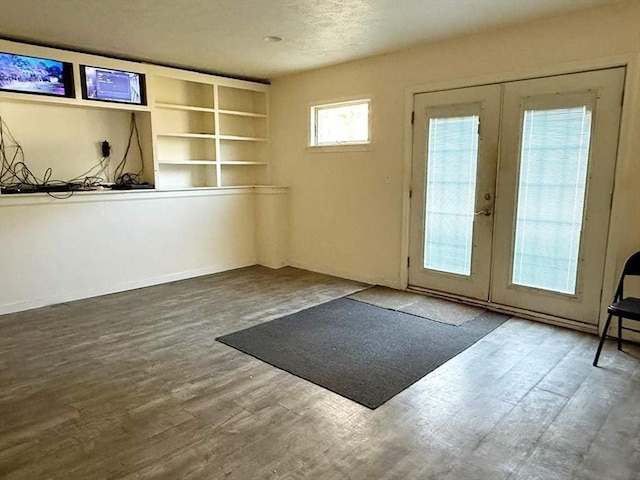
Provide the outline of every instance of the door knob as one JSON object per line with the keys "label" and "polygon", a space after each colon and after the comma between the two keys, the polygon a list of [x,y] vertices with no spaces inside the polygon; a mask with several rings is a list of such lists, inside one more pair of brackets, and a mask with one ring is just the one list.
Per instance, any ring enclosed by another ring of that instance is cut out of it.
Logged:
{"label": "door knob", "polygon": [[489,210],[485,209],[486,210],[481,210],[474,213],[474,216],[484,215],[485,216],[489,216],[493,213]]}

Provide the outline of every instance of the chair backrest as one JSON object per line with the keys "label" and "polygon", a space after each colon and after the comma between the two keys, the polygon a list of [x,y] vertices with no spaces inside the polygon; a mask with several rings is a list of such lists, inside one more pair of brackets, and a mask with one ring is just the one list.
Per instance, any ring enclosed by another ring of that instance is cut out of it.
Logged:
{"label": "chair backrest", "polygon": [[626,262],[622,274],[623,276],[628,275],[636,276],[640,275],[640,250],[629,257]]}
{"label": "chair backrest", "polygon": [[616,291],[614,295],[613,303],[623,297],[624,281],[626,276],[640,276],[640,250],[630,256],[625,263],[625,265],[621,274]]}

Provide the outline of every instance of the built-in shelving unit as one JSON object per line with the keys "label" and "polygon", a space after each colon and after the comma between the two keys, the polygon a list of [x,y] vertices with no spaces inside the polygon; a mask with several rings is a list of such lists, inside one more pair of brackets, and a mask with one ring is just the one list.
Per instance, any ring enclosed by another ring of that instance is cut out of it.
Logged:
{"label": "built-in shelving unit", "polygon": [[198,74],[190,74],[164,69],[151,76],[150,80],[153,93],[152,114],[154,134],[156,186],[161,189],[219,187],[263,184],[268,183],[267,160],[267,85]]}
{"label": "built-in shelving unit", "polygon": [[[60,112],[60,122],[54,122],[58,130],[88,136],[66,145],[78,144],[77,152],[70,152],[54,166],[65,175],[82,174],[100,159],[97,143],[106,139],[113,144],[117,154],[126,147],[131,112],[135,114],[144,158],[133,158],[128,166],[136,171],[144,163],[143,180],[162,190],[264,185],[269,184],[268,161],[268,85],[153,65],[130,62],[1,40],[2,51],[57,59],[73,64],[75,96],[71,98],[53,97],[0,91],[0,102],[7,105],[8,119],[22,122],[24,116],[55,116],[52,112]],[[141,73],[146,76],[148,106],[100,102],[82,99],[79,70],[81,64],[96,65]],[[29,144],[24,145],[28,164],[35,164],[36,170],[56,160],[47,155],[34,159],[36,153],[50,151],[48,147],[31,145],[37,137],[35,133],[32,140],[31,135],[22,135]],[[57,131],[51,131],[51,138],[63,138]],[[136,151],[129,154],[141,157]],[[119,161],[114,153],[114,164]]]}
{"label": "built-in shelving unit", "polygon": [[[233,269],[257,263],[277,269],[288,264],[288,188],[269,185],[267,127],[268,85],[0,39],[0,52],[57,60],[72,65],[74,94],[64,97],[0,90],[0,109],[4,151],[15,170],[7,172],[6,163],[0,195],[0,259],[4,270],[20,275],[0,275],[0,313],[6,313]],[[80,64],[143,74],[146,81],[147,105],[137,105],[84,99],[82,94]],[[32,186],[60,186],[84,179],[96,179],[86,190],[55,193],[13,193],[22,183]],[[125,157],[123,173],[154,185],[155,189],[113,190],[107,188]],[[97,264],[100,270],[68,267]],[[33,175],[26,176],[22,161]]]}

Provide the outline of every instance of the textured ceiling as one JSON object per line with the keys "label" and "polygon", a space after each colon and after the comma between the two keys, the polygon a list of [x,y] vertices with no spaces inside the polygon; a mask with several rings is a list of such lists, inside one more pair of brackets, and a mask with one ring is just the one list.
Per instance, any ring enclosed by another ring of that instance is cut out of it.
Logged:
{"label": "textured ceiling", "polygon": [[[611,3],[616,0],[0,0],[0,36],[121,57],[246,77],[267,78],[401,49],[431,40],[561,13],[569,10]],[[285,38],[281,43],[269,43],[262,40],[265,35],[276,35]]]}

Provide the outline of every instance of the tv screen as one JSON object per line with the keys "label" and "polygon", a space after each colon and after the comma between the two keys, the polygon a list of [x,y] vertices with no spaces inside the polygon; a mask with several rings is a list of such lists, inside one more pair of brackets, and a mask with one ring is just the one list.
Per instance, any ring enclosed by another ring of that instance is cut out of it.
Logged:
{"label": "tv screen", "polygon": [[73,78],[73,71],[71,63],[63,62],[51,59],[0,52],[0,90],[7,91],[66,97],[74,97]]}
{"label": "tv screen", "polygon": [[144,74],[89,66],[80,65],[80,69],[82,81],[82,94],[85,99],[113,102],[127,103],[141,105],[146,105],[145,79]]}

